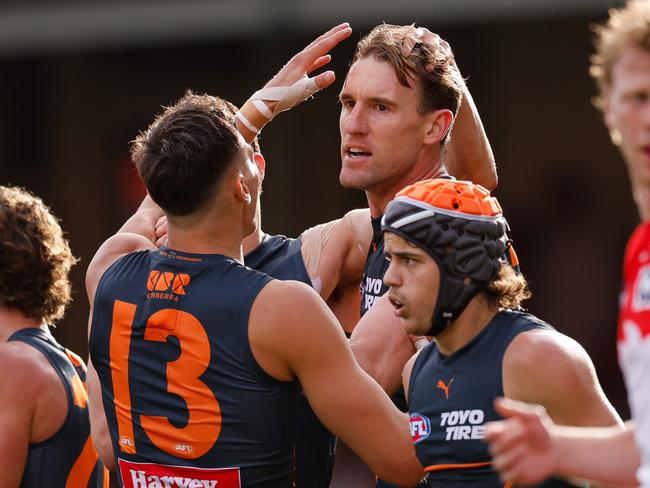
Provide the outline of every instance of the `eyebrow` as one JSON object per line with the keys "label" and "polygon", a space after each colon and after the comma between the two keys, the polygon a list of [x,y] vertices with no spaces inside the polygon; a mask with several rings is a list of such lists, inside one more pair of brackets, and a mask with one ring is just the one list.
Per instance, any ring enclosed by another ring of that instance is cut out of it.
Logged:
{"label": "eyebrow", "polygon": [[415,253],[407,251],[396,251],[392,252],[385,250],[385,254],[393,256],[402,257],[413,258],[417,258],[421,257],[421,253]]}
{"label": "eyebrow", "polygon": [[[390,106],[393,107],[397,105],[396,101],[381,97],[370,97],[368,100],[372,103]],[[340,101],[349,100],[354,98],[353,96],[342,91],[338,97]]]}

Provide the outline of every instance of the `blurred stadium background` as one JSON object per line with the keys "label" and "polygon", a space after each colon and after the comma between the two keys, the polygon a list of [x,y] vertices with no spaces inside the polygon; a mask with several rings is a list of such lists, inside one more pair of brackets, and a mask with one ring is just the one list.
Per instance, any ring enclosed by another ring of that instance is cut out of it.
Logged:
{"label": "blurred stadium background", "polygon": [[271,77],[288,58],[323,31],[342,20],[352,23],[353,36],[333,51],[337,84],[291,112],[282,115],[263,131],[261,142],[268,164],[263,201],[265,230],[294,236],[311,225],[341,216],[348,209],[365,205],[364,194],[339,187],[338,93],[356,41],[379,22],[425,25],[449,41],[478,106],[496,157],[500,180],[497,194],[503,204],[522,265],[535,293],[528,309],[583,344],[594,360],[604,389],[624,417],[628,418],[624,389],[616,361],[615,343],[617,302],[624,243],[638,221],[622,159],[612,146],[596,109],[589,103],[596,90],[588,75],[591,33],[589,24],[605,19],[607,8],[622,3],[608,0],[250,0],[81,1],[2,0],[0,12],[0,183],[25,186],[41,196],[61,219],[80,262],[73,273],[75,304],[54,333],[69,347],[84,354],[88,308],[83,287],[85,269],[95,250],[138,205],[143,191],[129,162],[128,144],[165,105],[180,97],[187,88],[221,96],[239,104]]}

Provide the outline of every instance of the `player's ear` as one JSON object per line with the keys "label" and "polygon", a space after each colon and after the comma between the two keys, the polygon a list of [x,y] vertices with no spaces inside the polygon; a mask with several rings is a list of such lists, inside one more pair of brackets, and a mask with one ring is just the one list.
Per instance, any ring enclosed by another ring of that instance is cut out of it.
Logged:
{"label": "player's ear", "polygon": [[249,205],[252,201],[252,196],[249,188],[246,184],[244,180],[244,176],[242,172],[237,172],[236,177],[235,194],[237,199],[247,205]]}
{"label": "player's ear", "polygon": [[430,112],[425,115],[425,121],[426,125],[425,127],[424,144],[432,144],[439,143],[450,130],[453,120],[453,113],[447,109],[441,109]]}
{"label": "player's ear", "polygon": [[266,164],[264,156],[260,153],[255,151],[254,155],[254,159],[260,173],[262,180],[264,177]]}

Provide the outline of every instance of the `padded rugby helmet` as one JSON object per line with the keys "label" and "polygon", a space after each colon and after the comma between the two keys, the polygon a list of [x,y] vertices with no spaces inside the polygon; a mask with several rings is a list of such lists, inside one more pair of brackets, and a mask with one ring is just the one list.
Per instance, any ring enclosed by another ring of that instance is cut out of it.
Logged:
{"label": "padded rugby helmet", "polygon": [[394,233],[424,250],[434,259],[440,269],[440,284],[432,318],[432,326],[428,335],[436,335],[460,315],[472,298],[492,281],[499,271],[507,244],[506,225],[499,202],[484,187],[469,182],[444,179],[431,179],[418,182],[403,189],[387,207],[382,223],[382,231]]}

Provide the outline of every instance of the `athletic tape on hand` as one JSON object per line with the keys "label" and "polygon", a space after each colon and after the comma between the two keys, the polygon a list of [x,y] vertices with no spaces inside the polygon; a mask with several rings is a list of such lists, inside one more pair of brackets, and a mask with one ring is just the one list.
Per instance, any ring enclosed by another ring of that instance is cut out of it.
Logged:
{"label": "athletic tape on hand", "polygon": [[254,93],[251,99],[259,111],[258,104],[254,102],[259,100],[270,101],[276,101],[278,102],[271,114],[270,120],[280,112],[288,110],[304,101],[320,90],[313,78],[302,78],[290,86],[266,87],[261,89]]}

